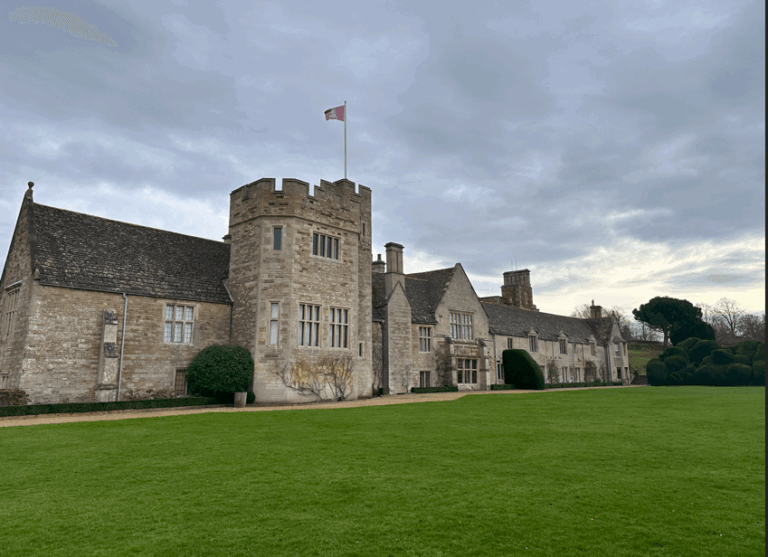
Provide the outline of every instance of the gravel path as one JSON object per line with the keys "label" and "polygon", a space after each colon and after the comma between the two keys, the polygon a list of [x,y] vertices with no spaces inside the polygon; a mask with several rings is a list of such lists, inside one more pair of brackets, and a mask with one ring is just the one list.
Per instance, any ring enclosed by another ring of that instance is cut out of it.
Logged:
{"label": "gravel path", "polygon": [[[285,410],[329,409],[439,401],[454,400],[470,394],[505,396],[513,396],[517,394],[554,392],[552,391],[512,390],[510,391],[473,391],[438,393],[390,395],[367,399],[337,402],[323,402],[277,406],[264,406],[250,405],[243,408],[234,408],[230,406],[183,407],[161,409],[125,410],[118,411],[36,415],[26,416],[0,417],[0,427],[23,426],[76,422],[83,422],[182,415],[216,412],[251,412]],[[615,387],[589,387],[585,389],[596,388],[602,389],[625,388],[634,388],[635,386],[627,387],[617,386]],[[566,390],[583,390],[584,388]]]}

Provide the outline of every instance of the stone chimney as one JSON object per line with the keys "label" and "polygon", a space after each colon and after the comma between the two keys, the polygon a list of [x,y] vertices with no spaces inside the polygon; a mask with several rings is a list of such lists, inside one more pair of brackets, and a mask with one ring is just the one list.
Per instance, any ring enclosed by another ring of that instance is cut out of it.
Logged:
{"label": "stone chimney", "polygon": [[372,271],[375,273],[381,273],[381,274],[385,273],[385,268],[386,264],[385,263],[381,258],[381,254],[376,254],[378,255],[378,259],[372,263]]}
{"label": "stone chimney", "polygon": [[504,283],[502,287],[502,296],[505,304],[524,309],[539,311],[533,303],[532,288],[530,284],[530,272],[527,268],[523,270],[504,272]]}
{"label": "stone chimney", "polygon": [[403,257],[402,253],[404,248],[402,245],[392,242],[385,244],[386,252],[385,294],[387,299],[399,281],[405,289],[405,284],[403,268]]}
{"label": "stone chimney", "polygon": [[590,307],[590,318],[594,319],[598,319],[603,317],[602,311],[602,307],[601,306],[597,306],[594,304],[594,300],[592,300],[592,304]]}

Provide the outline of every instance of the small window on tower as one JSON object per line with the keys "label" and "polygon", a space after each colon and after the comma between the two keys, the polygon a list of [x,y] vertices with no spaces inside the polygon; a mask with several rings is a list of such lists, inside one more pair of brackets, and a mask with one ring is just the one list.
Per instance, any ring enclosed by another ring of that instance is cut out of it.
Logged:
{"label": "small window on tower", "polygon": [[282,231],[282,227],[273,227],[273,249],[277,251],[281,249]]}

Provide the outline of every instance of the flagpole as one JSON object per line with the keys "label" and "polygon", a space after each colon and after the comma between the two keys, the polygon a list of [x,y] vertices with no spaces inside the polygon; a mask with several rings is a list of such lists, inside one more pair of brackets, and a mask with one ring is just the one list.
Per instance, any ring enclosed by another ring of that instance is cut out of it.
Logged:
{"label": "flagpole", "polygon": [[346,101],[344,101],[344,177],[346,181],[347,175],[347,155],[346,134],[346,129],[348,116],[347,113]]}

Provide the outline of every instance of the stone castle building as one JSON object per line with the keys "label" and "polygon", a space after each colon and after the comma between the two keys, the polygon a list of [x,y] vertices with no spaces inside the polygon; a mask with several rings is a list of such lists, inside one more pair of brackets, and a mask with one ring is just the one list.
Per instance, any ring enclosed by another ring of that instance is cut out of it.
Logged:
{"label": "stone castle building", "polygon": [[295,179],[283,179],[281,187],[266,177],[231,192],[229,234],[218,242],[72,212],[34,203],[31,182],[24,196],[0,282],[0,389],[22,388],[33,403],[122,400],[131,393],[165,389],[186,393],[185,369],[200,350],[213,344],[235,344],[248,348],[256,364],[251,387],[260,403],[305,402],[321,398],[370,397],[381,387],[398,394],[416,386],[458,385],[461,390],[486,389],[505,380],[500,357],[505,348],[524,348],[544,369],[548,364],[560,381],[584,381],[590,373],[609,380],[627,380],[629,373],[626,345],[617,324],[593,304],[592,320],[540,313],[533,304],[529,270],[505,272],[501,297],[478,298],[461,265],[423,273],[405,274],[402,244],[386,244],[386,261],[371,259],[371,190],[346,180],[314,186]]}

